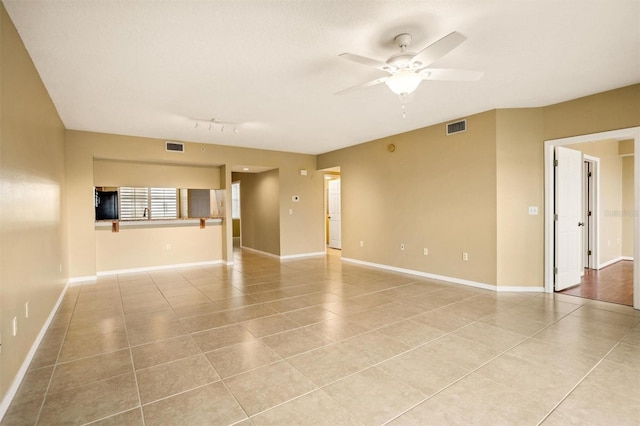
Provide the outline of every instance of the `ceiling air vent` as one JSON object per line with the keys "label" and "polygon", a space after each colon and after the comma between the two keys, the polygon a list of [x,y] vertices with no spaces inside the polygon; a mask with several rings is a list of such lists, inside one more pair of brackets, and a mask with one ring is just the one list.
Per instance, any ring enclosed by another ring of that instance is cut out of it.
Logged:
{"label": "ceiling air vent", "polygon": [[184,144],[182,143],[166,141],[166,151],[183,153],[184,151]]}
{"label": "ceiling air vent", "polygon": [[446,126],[446,135],[450,135],[462,132],[465,132],[467,129],[466,123],[466,119],[462,120],[450,123],[449,122]]}

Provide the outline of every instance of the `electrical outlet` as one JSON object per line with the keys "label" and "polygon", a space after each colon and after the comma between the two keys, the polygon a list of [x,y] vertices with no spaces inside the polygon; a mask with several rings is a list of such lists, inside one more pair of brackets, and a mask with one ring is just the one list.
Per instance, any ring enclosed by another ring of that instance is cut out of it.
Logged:
{"label": "electrical outlet", "polygon": [[17,330],[18,326],[17,321],[17,317],[14,317],[12,321],[12,331],[14,338],[17,334]]}
{"label": "electrical outlet", "polygon": [[28,300],[25,304],[25,318],[29,318],[29,302]]}
{"label": "electrical outlet", "polygon": [[400,248],[402,250],[406,249],[405,248],[405,247],[404,243],[401,243]]}
{"label": "electrical outlet", "polygon": [[63,268],[62,264],[59,264],[59,272],[62,273],[63,269]]}
{"label": "electrical outlet", "polygon": [[364,241],[360,241],[359,243],[361,248],[362,247],[364,246]]}
{"label": "electrical outlet", "polygon": [[171,244],[166,244],[166,250],[169,251],[171,250]]}
{"label": "electrical outlet", "polygon": [[293,209],[289,209],[289,214],[292,215],[293,215]]}
{"label": "electrical outlet", "polygon": [[423,254],[426,256],[429,254],[428,249],[429,248],[424,248],[423,250]]}
{"label": "electrical outlet", "polygon": [[468,254],[467,252],[463,252],[462,255],[462,260],[464,261],[468,261]]}

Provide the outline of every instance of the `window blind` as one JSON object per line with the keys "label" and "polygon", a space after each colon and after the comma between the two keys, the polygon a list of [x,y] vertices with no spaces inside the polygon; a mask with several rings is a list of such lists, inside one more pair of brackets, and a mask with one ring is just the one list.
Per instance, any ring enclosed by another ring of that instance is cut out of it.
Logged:
{"label": "window blind", "polygon": [[240,219],[240,183],[232,183],[231,190],[232,188],[232,219]]}
{"label": "window blind", "polygon": [[120,211],[120,220],[127,220],[168,219],[176,219],[178,210],[178,190],[175,188],[157,188],[135,187],[119,187]]}
{"label": "window blind", "polygon": [[148,218],[149,193],[148,188],[138,187],[119,187],[120,217],[121,220],[140,220]]}
{"label": "window blind", "polygon": [[151,193],[150,202],[151,218],[156,219],[177,219],[177,188],[150,188],[150,195]]}

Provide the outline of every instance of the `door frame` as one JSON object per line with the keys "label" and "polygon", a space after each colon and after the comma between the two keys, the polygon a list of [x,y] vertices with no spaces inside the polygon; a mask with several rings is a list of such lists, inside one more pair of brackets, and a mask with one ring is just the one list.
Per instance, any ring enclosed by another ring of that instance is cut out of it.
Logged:
{"label": "door frame", "polygon": [[570,137],[554,139],[544,141],[544,172],[545,198],[544,235],[545,239],[544,268],[544,291],[549,294],[554,292],[554,283],[553,264],[555,256],[553,208],[554,186],[554,147],[606,139],[627,140],[634,139],[634,211],[635,209],[633,239],[634,244],[633,293],[633,305],[634,309],[640,309],[640,127],[629,128]]}
{"label": "door frame", "polygon": [[599,255],[599,245],[600,241],[599,226],[599,214],[600,206],[599,202],[600,182],[600,158],[584,154],[583,161],[592,164],[592,189],[584,200],[586,208],[592,204],[592,216],[584,218],[585,228],[590,230],[588,235],[583,236],[584,240],[583,246],[587,247],[590,245],[592,249],[591,257],[589,262],[583,265],[586,268],[600,270]]}
{"label": "door frame", "polygon": [[[341,180],[341,198],[342,196],[342,177],[340,168],[341,167],[338,166],[334,167],[320,170],[323,174],[323,194],[324,201],[323,206],[324,228],[323,241],[325,241],[325,252],[329,247],[329,230],[328,207],[328,180],[331,179],[337,178]],[[342,228],[341,230],[341,240],[342,238]]]}

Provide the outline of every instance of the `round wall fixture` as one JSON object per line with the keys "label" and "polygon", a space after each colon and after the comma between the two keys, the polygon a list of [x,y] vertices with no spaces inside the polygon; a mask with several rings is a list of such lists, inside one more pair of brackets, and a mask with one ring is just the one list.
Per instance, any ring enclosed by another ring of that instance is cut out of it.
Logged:
{"label": "round wall fixture", "polygon": [[396,148],[394,144],[390,144],[387,146],[387,150],[390,152],[394,152]]}
{"label": "round wall fixture", "polygon": [[205,147],[201,147],[200,151],[201,149],[201,152],[205,152]]}

